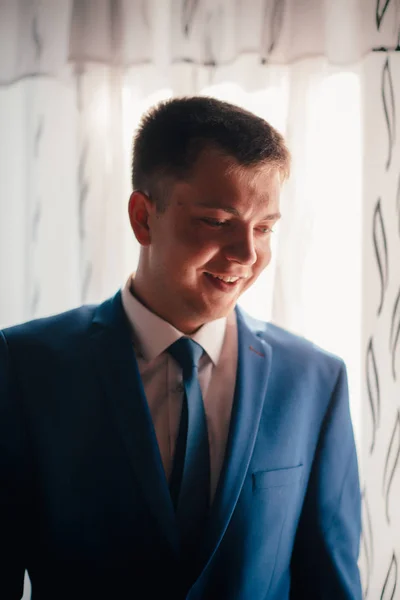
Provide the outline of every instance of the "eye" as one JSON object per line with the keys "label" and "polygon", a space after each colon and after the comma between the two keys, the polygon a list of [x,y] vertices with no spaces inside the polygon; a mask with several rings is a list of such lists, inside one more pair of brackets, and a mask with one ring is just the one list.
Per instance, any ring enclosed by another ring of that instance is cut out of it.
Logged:
{"label": "eye", "polygon": [[210,218],[202,218],[201,220],[207,224],[213,227],[219,228],[226,224],[228,222]]}

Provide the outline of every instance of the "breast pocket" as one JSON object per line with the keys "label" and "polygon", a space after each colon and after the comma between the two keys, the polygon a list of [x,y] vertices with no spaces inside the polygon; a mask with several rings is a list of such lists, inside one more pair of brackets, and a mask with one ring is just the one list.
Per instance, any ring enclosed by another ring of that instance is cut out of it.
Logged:
{"label": "breast pocket", "polygon": [[[303,500],[304,491],[301,485],[302,478],[305,472],[302,464],[285,468],[250,471],[247,483],[243,488],[240,500],[237,506],[231,526],[232,537],[226,539],[228,548],[241,548],[243,552],[236,551],[238,563],[238,572],[247,572],[249,581],[259,580],[260,589],[264,589],[267,595],[269,582],[277,562],[283,565],[289,564],[292,551],[297,523]],[[251,597],[244,594],[243,597]]]}
{"label": "breast pocket", "polygon": [[303,465],[297,465],[299,466],[271,470],[259,471],[253,473],[252,476],[253,491],[274,488],[282,488],[294,485],[300,482],[303,474]]}

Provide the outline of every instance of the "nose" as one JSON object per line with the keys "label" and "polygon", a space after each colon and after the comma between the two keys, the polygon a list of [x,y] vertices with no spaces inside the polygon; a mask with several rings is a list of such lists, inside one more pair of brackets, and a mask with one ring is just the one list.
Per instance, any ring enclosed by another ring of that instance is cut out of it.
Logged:
{"label": "nose", "polygon": [[251,266],[257,261],[257,255],[254,240],[254,235],[253,231],[242,232],[240,235],[235,235],[235,238],[230,241],[229,245],[227,245],[224,251],[225,258],[230,261],[237,262],[243,265]]}

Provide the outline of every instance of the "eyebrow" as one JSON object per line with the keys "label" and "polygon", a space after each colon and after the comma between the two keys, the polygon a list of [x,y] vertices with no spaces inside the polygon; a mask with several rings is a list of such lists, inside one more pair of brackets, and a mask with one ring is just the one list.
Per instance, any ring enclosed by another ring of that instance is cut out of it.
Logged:
{"label": "eyebrow", "polygon": [[[225,206],[221,206],[216,204],[212,204],[201,202],[195,204],[198,206],[215,210],[219,210],[240,217],[241,215],[239,211],[235,207]],[[272,213],[259,220],[262,221],[277,220],[281,218],[281,212],[276,213]]]}

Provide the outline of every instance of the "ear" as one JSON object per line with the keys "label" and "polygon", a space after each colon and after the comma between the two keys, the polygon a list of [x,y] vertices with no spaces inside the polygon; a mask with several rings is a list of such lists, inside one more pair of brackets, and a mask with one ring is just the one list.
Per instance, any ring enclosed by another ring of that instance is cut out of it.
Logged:
{"label": "ear", "polygon": [[129,218],[132,229],[139,243],[143,246],[148,246],[151,241],[151,234],[149,224],[149,219],[150,215],[155,209],[155,208],[147,195],[140,191],[135,190],[130,197],[128,207]]}

